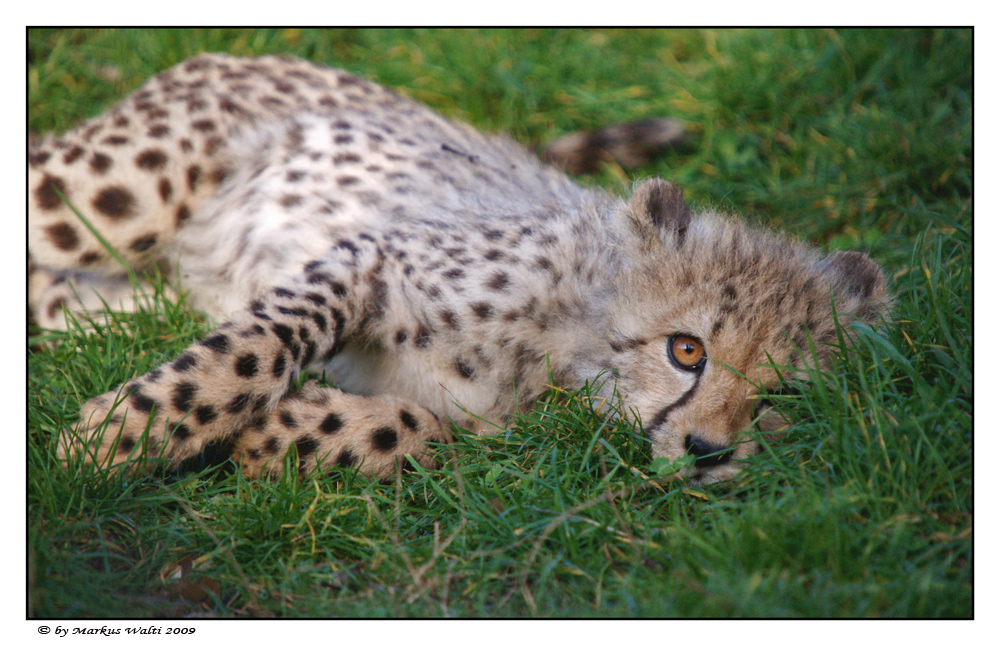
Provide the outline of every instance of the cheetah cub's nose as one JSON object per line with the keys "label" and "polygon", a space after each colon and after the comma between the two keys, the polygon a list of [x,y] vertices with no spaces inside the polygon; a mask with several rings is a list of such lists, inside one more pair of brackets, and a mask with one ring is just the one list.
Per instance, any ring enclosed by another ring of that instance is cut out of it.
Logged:
{"label": "cheetah cub's nose", "polygon": [[685,438],[685,450],[696,458],[695,463],[696,467],[708,468],[722,465],[729,462],[733,451],[727,446],[714,444],[689,434]]}

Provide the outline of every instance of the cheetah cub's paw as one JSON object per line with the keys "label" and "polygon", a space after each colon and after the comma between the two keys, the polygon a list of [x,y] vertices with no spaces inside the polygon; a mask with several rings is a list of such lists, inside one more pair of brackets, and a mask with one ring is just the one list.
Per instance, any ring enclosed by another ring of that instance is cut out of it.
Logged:
{"label": "cheetah cub's paw", "polygon": [[[223,419],[212,407],[205,405],[197,406],[194,397],[198,390],[192,382],[168,383],[148,383],[159,379],[160,369],[85,402],[75,428],[67,430],[59,440],[58,456],[64,460],[79,458],[103,468],[127,461],[140,450],[143,458],[166,458],[174,464],[199,453],[212,441],[224,439],[238,427],[237,420]],[[163,402],[170,402],[173,407],[162,411]],[[267,398],[263,396],[259,408],[266,407]]]}
{"label": "cheetah cub's paw", "polygon": [[[150,423],[149,413],[126,406],[125,399],[134,386],[128,384],[119,390],[111,391],[87,401],[81,409],[80,419],[74,428],[65,429],[59,439],[57,453],[60,460],[67,461],[82,458],[87,463],[92,463],[105,467],[125,461],[144,435]],[[151,441],[147,447],[149,456],[156,456],[158,444]]]}
{"label": "cheetah cub's paw", "polygon": [[333,388],[324,388],[310,380],[299,392],[283,397],[275,410],[268,412],[251,422],[238,437],[232,456],[248,477],[280,474],[285,466],[284,456],[294,443],[297,451],[299,473],[304,476],[317,468],[323,469],[335,466],[357,468],[368,477],[384,479],[393,477],[399,468],[403,472],[412,470],[412,463],[404,456],[411,456],[424,468],[434,468],[439,465],[434,456],[434,445],[450,443],[451,435],[436,415],[424,407],[394,396],[363,397],[348,394]]}

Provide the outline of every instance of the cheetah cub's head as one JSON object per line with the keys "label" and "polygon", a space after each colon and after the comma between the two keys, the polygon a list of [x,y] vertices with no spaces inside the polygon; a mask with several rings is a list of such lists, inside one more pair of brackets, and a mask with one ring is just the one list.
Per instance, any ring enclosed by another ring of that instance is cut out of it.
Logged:
{"label": "cheetah cub's head", "polygon": [[712,213],[692,215],[685,205],[681,189],[656,178],[638,184],[624,210],[628,225],[635,235],[636,263],[625,279],[620,302],[613,309],[611,350],[619,389],[628,408],[637,411],[652,446],[653,457],[675,459],[690,453],[695,463],[685,475],[697,485],[731,478],[741,467],[740,460],[761,450],[751,435],[778,431],[786,424],[767,404],[766,394],[781,383],[773,365],[797,369],[827,366],[830,345],[837,342],[834,308],[843,326],[854,320],[878,325],[889,314],[890,300],[882,270],[866,254],[841,251],[824,257],[814,250],[775,233],[753,229],[733,219]]}

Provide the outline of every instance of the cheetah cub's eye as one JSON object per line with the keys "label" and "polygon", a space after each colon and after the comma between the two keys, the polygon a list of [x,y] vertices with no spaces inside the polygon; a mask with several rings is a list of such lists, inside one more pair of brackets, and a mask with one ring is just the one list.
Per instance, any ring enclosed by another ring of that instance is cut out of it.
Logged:
{"label": "cheetah cub's eye", "polygon": [[701,371],[706,363],[707,354],[703,345],[698,339],[685,335],[674,335],[668,339],[668,353],[672,362],[681,369],[691,371]]}

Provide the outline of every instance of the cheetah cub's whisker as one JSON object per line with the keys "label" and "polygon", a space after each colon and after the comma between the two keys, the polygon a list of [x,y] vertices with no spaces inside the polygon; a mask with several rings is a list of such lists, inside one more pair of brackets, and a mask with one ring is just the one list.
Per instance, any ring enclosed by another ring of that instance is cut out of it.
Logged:
{"label": "cheetah cub's whisker", "polygon": [[[842,318],[877,323],[890,309],[885,279],[878,265],[861,253],[821,254],[791,240],[714,213],[691,213],[679,188],[658,178],[639,182],[626,200],[580,186],[507,139],[481,134],[364,79],[304,61],[277,57],[246,59],[203,54],[151,79],[128,99],[63,135],[47,137],[29,150],[31,307],[42,326],[61,326],[60,308],[87,309],[70,294],[115,294],[122,270],[66,206],[60,193],[80,210],[134,269],[162,268],[198,307],[225,323],[174,360],[84,404],[76,436],[66,436],[59,453],[67,457],[91,440],[90,459],[111,464],[127,459],[148,428],[148,452],[176,462],[200,452],[212,441],[234,437],[235,457],[251,475],[281,471],[284,453],[295,444],[302,472],[330,465],[357,465],[378,478],[391,475],[406,454],[429,467],[434,443],[449,442],[448,419],[474,431],[494,432],[508,416],[546,391],[551,376],[572,390],[601,375],[612,375],[602,396],[616,389],[641,422],[655,457],[695,457],[687,476],[698,484],[729,478],[757,448],[747,431],[775,431],[782,422],[757,396],[779,382],[771,363],[801,371],[811,359],[810,338],[821,368],[836,334],[832,305]],[[327,372],[342,389],[309,386],[289,394],[289,384],[303,370]],[[94,437],[110,414],[107,434]]]}

